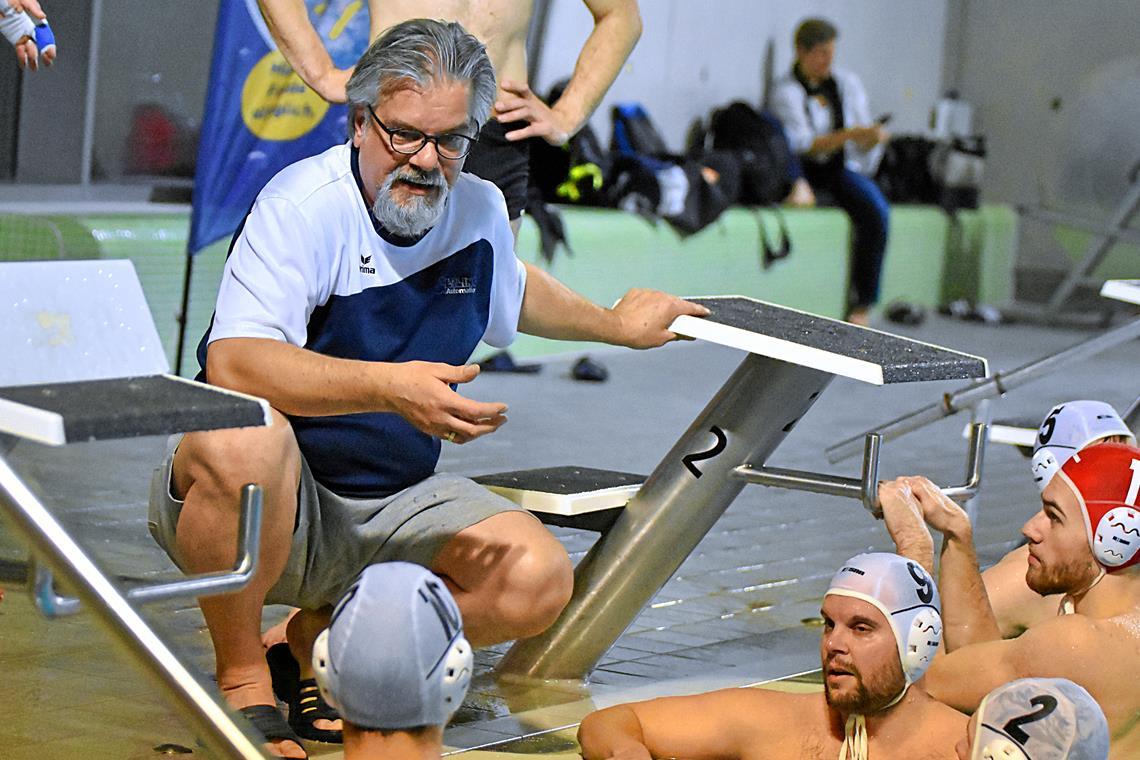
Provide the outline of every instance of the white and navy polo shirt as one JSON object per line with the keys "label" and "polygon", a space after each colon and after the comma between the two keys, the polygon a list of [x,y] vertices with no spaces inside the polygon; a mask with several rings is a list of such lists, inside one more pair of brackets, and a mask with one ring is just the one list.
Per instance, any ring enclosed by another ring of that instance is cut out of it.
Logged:
{"label": "white and navy polo shirt", "polygon": [[[515,338],[525,285],[525,269],[517,258],[502,193],[491,183],[462,172],[455,183],[441,219],[422,238],[413,241],[396,239],[376,225],[362,195],[355,149],[346,143],[288,166],[266,184],[234,238],[221,281],[215,314],[197,354],[203,369],[209,342],[225,338],[248,337],[281,340],[328,356],[380,362],[428,361],[464,364],[480,340],[502,348]],[[355,498],[391,495],[433,474],[440,452],[439,440],[421,432],[395,413],[365,413],[335,416],[290,418],[300,447],[317,481],[338,494]]]}

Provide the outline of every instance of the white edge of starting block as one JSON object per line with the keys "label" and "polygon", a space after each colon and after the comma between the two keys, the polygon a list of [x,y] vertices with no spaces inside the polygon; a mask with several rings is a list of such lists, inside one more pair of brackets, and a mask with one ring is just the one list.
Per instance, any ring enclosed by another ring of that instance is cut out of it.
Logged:
{"label": "white edge of starting block", "polygon": [[[0,398],[0,433],[5,433],[46,445],[61,446],[67,444],[64,418],[58,413]],[[208,388],[212,391],[255,402],[261,407],[264,424],[268,427],[272,422],[270,407],[266,400],[243,393],[202,383],[173,375],[165,374],[164,378],[195,386]]]}
{"label": "white edge of starting block", "polygon": [[264,426],[270,426],[272,423],[271,408],[267,400],[262,398],[237,391],[208,384],[174,375],[166,374],[166,378],[197,387],[207,388],[215,392],[222,393],[245,400],[257,402],[262,411]]}
{"label": "white edge of starting block", "polygon": [[63,446],[66,442],[66,438],[63,418],[60,414],[4,399],[0,399],[0,431],[17,437],[52,446]]}
{"label": "white edge of starting block", "polygon": [[[1029,428],[998,424],[991,424],[988,428],[988,440],[992,442],[1016,446],[1023,446],[1032,447],[1036,444],[1037,428]],[[963,428],[962,437],[969,439],[971,431],[971,426],[968,422]]]}
{"label": "white edge of starting block", "polygon": [[1140,280],[1131,280],[1118,279],[1105,281],[1100,291],[1101,296],[1127,302],[1134,304],[1140,304]]}
{"label": "white edge of starting block", "polygon": [[700,339],[854,379],[876,385],[884,385],[883,368],[878,364],[843,356],[821,349],[811,347],[722,324],[703,318],[683,315],[676,318],[669,328],[673,332],[693,338]]}
{"label": "white edge of starting block", "polygon": [[530,511],[567,516],[574,516],[623,506],[629,502],[641,488],[641,484],[632,484],[573,494],[556,494],[531,490],[497,486],[485,486],[489,490],[509,500]]}

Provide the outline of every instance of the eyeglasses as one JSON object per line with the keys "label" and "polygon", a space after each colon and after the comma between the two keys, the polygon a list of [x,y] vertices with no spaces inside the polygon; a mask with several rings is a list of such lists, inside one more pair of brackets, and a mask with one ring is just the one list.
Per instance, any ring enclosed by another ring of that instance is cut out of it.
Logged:
{"label": "eyeglasses", "polygon": [[430,135],[414,129],[407,128],[391,129],[382,123],[375,113],[371,105],[367,109],[375,123],[387,134],[391,147],[395,152],[406,155],[413,155],[419,152],[429,141],[435,144],[438,153],[443,159],[455,160],[463,158],[469,153],[476,138],[459,133],[447,133],[439,135]]}

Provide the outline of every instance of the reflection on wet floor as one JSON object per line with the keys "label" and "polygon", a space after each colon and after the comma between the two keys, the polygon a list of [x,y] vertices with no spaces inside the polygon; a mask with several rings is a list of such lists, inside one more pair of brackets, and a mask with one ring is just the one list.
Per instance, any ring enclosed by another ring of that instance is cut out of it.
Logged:
{"label": "reflection on wet floor", "polygon": [[[625,701],[753,684],[804,674],[773,686],[785,689],[818,688],[819,601],[837,564],[855,552],[889,546],[883,527],[850,501],[755,487],[744,492],[583,683],[497,683],[491,673],[509,647],[501,645],[476,652],[476,677],[469,698],[444,737],[448,748],[470,758],[575,757],[575,726],[588,711]],[[558,366],[540,376],[486,375],[470,386],[473,397],[510,403],[511,423],[472,446],[446,447],[441,469],[468,475],[565,463],[647,473],[741,359],[739,352],[686,344],[658,351],[607,355],[611,378],[603,387],[572,382]],[[47,622],[35,612],[27,595],[10,587],[0,609],[0,760],[139,760],[143,758],[207,756],[170,704],[88,615]],[[17,468],[37,482],[36,491],[109,573],[131,579],[174,578],[177,572],[147,534],[144,501],[151,468],[164,450],[164,440],[141,440],[53,449],[21,444],[11,454]],[[876,388],[837,379],[776,452],[772,464],[853,475],[858,463],[828,464],[823,453],[826,444],[929,402],[956,384]],[[1037,498],[1025,461],[1013,448],[996,446],[988,453],[978,536],[982,561],[992,561],[1010,545]],[[994,329],[933,319],[911,336],[993,358],[995,369],[1007,369],[1081,340],[1086,334],[1016,325]],[[1039,417],[1061,396],[1099,397],[1122,408],[1133,400],[1118,379],[1134,373],[1134,357],[1112,352],[1067,370],[1063,381],[1031,384],[1001,403],[999,415]],[[919,471],[946,482],[960,482],[965,452],[960,416],[884,447],[884,477]],[[165,641],[206,681],[212,671],[212,650],[200,614],[191,602],[149,606],[142,611]],[[553,530],[576,563],[588,550],[597,534],[557,528]],[[0,516],[0,559],[23,559],[23,551]],[[337,746],[311,744],[313,757],[340,758]],[[277,623],[282,610],[270,609],[264,620]]]}

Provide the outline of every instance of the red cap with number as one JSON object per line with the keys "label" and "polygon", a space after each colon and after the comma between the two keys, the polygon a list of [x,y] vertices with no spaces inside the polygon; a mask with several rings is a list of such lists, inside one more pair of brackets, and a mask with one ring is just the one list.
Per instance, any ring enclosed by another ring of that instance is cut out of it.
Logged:
{"label": "red cap with number", "polygon": [[1123,444],[1107,443],[1088,448],[1074,455],[1064,465],[1059,474],[1075,493],[1081,506],[1088,538],[1094,557],[1109,573],[1140,563],[1140,509],[1137,505],[1140,494],[1140,448]]}

